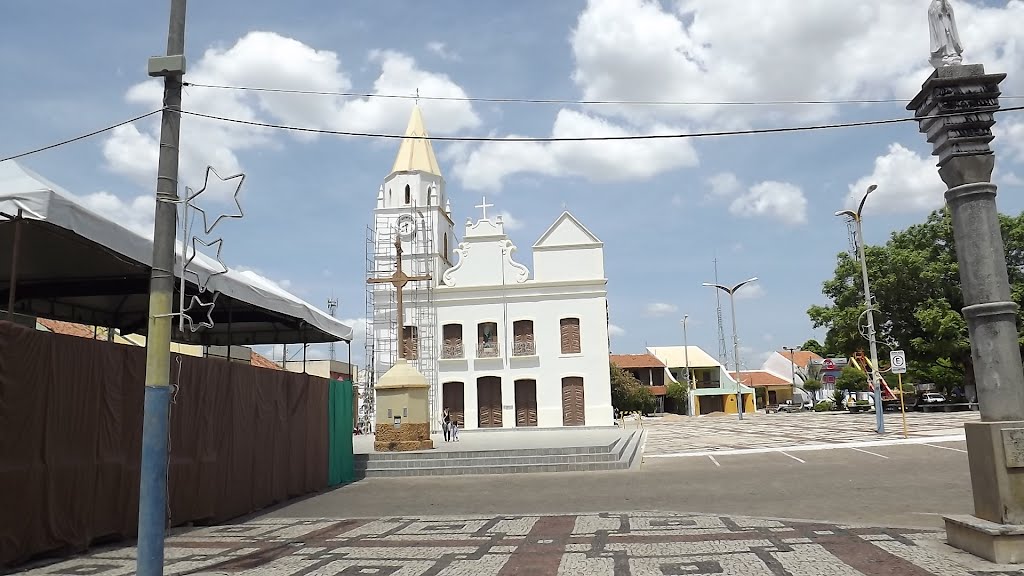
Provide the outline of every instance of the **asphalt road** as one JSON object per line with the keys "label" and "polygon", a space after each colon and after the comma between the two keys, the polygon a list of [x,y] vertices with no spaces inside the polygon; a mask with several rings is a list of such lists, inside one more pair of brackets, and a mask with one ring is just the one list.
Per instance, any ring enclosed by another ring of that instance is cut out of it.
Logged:
{"label": "asphalt road", "polygon": [[945,442],[928,445],[910,445],[765,454],[646,459],[640,470],[574,473],[367,479],[270,511],[269,517],[350,518],[460,514],[565,514],[608,511],[623,512],[649,510],[759,516],[910,528],[943,526],[940,514],[969,514],[973,512],[965,442]]}

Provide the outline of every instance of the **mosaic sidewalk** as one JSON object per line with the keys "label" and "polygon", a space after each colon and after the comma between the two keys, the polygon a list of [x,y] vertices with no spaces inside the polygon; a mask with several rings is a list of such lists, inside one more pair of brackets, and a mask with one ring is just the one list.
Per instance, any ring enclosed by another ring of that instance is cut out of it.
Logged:
{"label": "mosaic sidewalk", "polygon": [[[363,520],[327,520],[261,519],[242,524],[190,530],[172,535],[167,542],[165,574],[239,574],[285,576],[505,576],[509,575],[666,576],[732,575],[743,576],[897,576],[1006,576],[1024,573],[1013,568],[996,566],[945,546],[941,531],[871,528],[726,516],[648,512],[550,516],[465,516]],[[134,573],[134,548],[106,550],[26,572],[31,575],[119,576]]]}
{"label": "mosaic sidewalk", "polygon": [[[772,448],[878,440],[874,414],[823,414],[804,412],[795,414],[749,415],[741,422],[734,416],[687,418],[664,420],[655,418],[645,419],[644,426],[648,433],[645,451],[647,455],[750,448]],[[961,412],[957,413],[907,413],[907,420],[910,438],[920,438],[963,434],[963,423],[980,420],[979,412]],[[885,413],[886,439],[902,439],[902,421],[899,413]],[[633,424],[629,423],[626,429],[632,429]]]}

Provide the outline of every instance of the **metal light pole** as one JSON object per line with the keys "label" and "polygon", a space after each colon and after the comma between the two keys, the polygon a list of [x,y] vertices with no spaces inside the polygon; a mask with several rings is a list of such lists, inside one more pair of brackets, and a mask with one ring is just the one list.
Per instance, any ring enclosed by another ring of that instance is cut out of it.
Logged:
{"label": "metal light pole", "polygon": [[872,366],[870,367],[871,381],[873,385],[877,433],[884,434],[884,417],[882,401],[880,377],[877,372],[878,366],[878,360],[875,327],[873,316],[873,308],[870,290],[865,253],[865,245],[862,230],[862,212],[868,196],[878,187],[873,184],[867,189],[856,211],[846,210],[836,212],[836,216],[846,216],[853,219],[856,224],[856,241],[862,272],[868,327],[868,335],[870,354]]}
{"label": "metal light pole", "polygon": [[791,396],[795,399],[796,394],[795,359],[795,351],[798,349],[794,347],[783,347],[783,349],[790,352],[791,360],[791,377],[792,387]]}
{"label": "metal light pole", "polygon": [[173,310],[173,302],[178,185],[179,146],[182,92],[182,78],[185,72],[184,48],[186,13],[186,0],[171,0],[166,56],[149,58],[148,75],[164,78],[164,94],[156,188],[156,200],[147,334],[143,429],[141,453],[137,563],[137,575],[142,576],[159,576],[163,575],[164,539],[167,516],[167,484],[170,383],[170,350]]}
{"label": "metal light pole", "polygon": [[743,417],[742,381],[742,375],[737,332],[734,296],[735,292],[745,285],[758,280],[756,276],[730,287],[718,284],[708,283],[703,283],[703,286],[716,288],[725,292],[729,295],[732,319],[734,354],[735,361],[738,379],[737,384],[737,391],[736,393],[737,399],[738,416],[741,421]]}
{"label": "metal light pole", "polygon": [[688,343],[686,325],[688,318],[688,314],[685,314],[681,322],[683,327],[684,345],[685,378],[687,387],[688,409],[688,413],[691,417],[695,416],[694,411],[693,383],[690,373],[690,368],[688,356]]}

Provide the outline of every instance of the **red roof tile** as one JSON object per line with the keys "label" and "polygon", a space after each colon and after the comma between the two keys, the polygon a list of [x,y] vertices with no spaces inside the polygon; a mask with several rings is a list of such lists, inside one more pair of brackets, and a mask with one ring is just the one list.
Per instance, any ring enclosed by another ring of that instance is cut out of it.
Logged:
{"label": "red roof tile", "polygon": [[741,380],[744,385],[753,386],[792,386],[791,382],[766,371],[745,371],[739,379],[736,372],[729,372],[734,379]]}
{"label": "red roof tile", "polygon": [[822,357],[811,351],[799,350],[793,352],[791,358],[791,353],[786,350],[778,351],[778,353],[788,360],[792,360],[797,367],[804,368],[808,366],[813,360],[822,360]]}
{"label": "red roof tile", "polygon": [[282,368],[269,359],[254,351],[251,354],[251,365],[262,368],[269,369],[279,370]]}
{"label": "red roof tile", "polygon": [[665,368],[665,364],[651,354],[646,353],[644,354],[634,354],[610,355],[610,362],[621,368]]}
{"label": "red roof tile", "polygon": [[85,325],[41,318],[37,318],[38,323],[45,327],[49,331],[53,333],[93,339],[95,335],[93,328]]}

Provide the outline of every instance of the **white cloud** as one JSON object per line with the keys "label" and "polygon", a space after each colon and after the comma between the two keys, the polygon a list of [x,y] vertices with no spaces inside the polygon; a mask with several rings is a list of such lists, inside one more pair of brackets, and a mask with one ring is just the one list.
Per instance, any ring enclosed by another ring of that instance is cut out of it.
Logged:
{"label": "white cloud", "polygon": [[504,224],[504,228],[509,231],[521,229],[524,225],[523,221],[513,216],[508,211],[501,211],[499,214]]}
{"label": "white cloud", "polygon": [[[474,149],[463,148],[464,155],[456,161],[455,172],[467,189],[478,190],[500,190],[504,178],[519,173],[535,173],[550,176],[573,176],[584,177],[594,181],[633,181],[647,179],[667,170],[696,165],[698,161],[696,153],[688,141],[668,140],[653,140],[568,142],[488,142]],[[622,127],[599,117],[568,109],[562,109],[558,112],[551,134],[552,138],[635,135],[641,132]],[[680,129],[659,124],[647,128],[642,132],[653,134],[679,133]]]}
{"label": "white cloud", "polygon": [[[589,0],[570,38],[576,65],[573,78],[587,100],[759,101],[887,97],[910,98],[931,71],[928,61],[927,1],[861,0],[838,9],[835,0],[760,0],[756,2],[725,2],[721,0],[679,0],[670,3],[653,0]],[[1013,0],[995,8],[960,1],[955,6],[967,62],[983,62],[992,71],[1018,71],[1024,64],[1024,44],[1017,41],[1024,19],[1024,2]],[[822,119],[837,114],[835,106],[734,106],[690,105],[686,106],[601,106],[603,110],[634,122],[676,119],[719,125]],[[1024,85],[1024,78],[1008,78],[1003,91],[1016,92]]]}
{"label": "white cloud", "polygon": [[[229,48],[215,47],[207,49],[185,76],[189,82],[338,92],[352,89],[352,83],[335,52],[314,49],[299,41],[271,32],[254,31],[245,35]],[[408,100],[379,98],[359,99],[260,92],[246,92],[196,87],[185,88],[183,107],[187,110],[244,120],[270,122],[306,127],[365,132],[403,132],[412,105]],[[193,188],[201,184],[205,165],[211,164],[224,176],[242,171],[239,153],[247,149],[278,146],[277,131],[209,120],[186,115],[182,119],[180,180]],[[155,181],[158,150],[159,120],[114,129],[102,147],[108,167],[150,188]],[[446,76],[421,70],[412,57],[393,51],[371,51],[369,59],[381,68],[372,92],[413,95],[417,89],[432,96],[465,97],[466,92]],[[481,121],[469,102],[429,100],[421,104],[433,134],[445,134],[479,126]],[[125,97],[131,103],[154,109],[161,106],[162,86],[155,78],[131,87]],[[312,140],[315,135],[291,133],[297,140]]]}
{"label": "white cloud", "polygon": [[626,331],[622,328],[614,324],[609,324],[608,329],[609,335],[613,338],[617,338],[625,335]]}
{"label": "white cloud", "polygon": [[1009,120],[997,124],[994,128],[996,139],[993,143],[993,147],[998,151],[1006,150],[1007,154],[1006,159],[1012,162],[1019,163],[1024,163],[1024,121],[1014,120]]}
{"label": "white cloud", "polygon": [[865,205],[865,214],[885,212],[895,213],[904,212],[927,212],[943,206],[946,187],[939,176],[936,166],[936,161],[931,157],[923,157],[897,143],[889,145],[888,153],[875,159],[873,172],[850,185],[844,207],[855,209],[861,200],[869,185],[874,184],[878,186]]}
{"label": "white cloud", "polygon": [[723,172],[708,178],[708,182],[710,189],[709,196],[723,198],[735,196],[742,190],[742,185],[736,174],[729,172]]}
{"label": "white cloud", "polygon": [[744,217],[763,216],[770,217],[789,225],[804,224],[807,220],[807,201],[801,189],[790,183],[771,181],[766,181],[753,186],[749,191],[733,200],[729,207],[729,211],[735,215]]}
{"label": "white cloud", "polygon": [[737,300],[749,300],[760,299],[765,295],[765,291],[761,285],[756,283],[752,283],[744,286],[734,293]]}
{"label": "white cloud", "polygon": [[444,60],[457,61],[461,60],[460,55],[454,51],[449,49],[445,43],[438,41],[431,41],[426,44],[426,49]]}
{"label": "white cloud", "polygon": [[675,305],[666,303],[657,302],[651,303],[646,306],[646,314],[649,316],[660,317],[677,312],[679,308]]}

